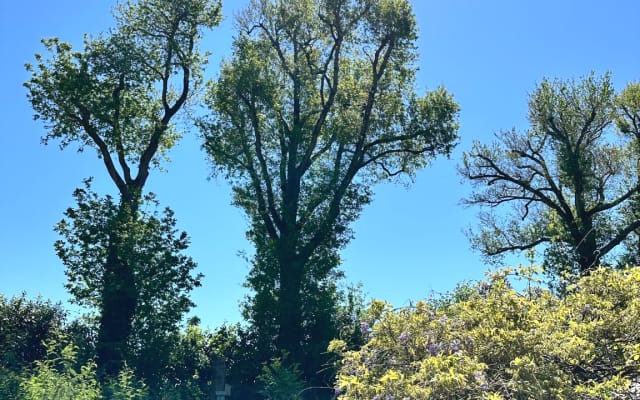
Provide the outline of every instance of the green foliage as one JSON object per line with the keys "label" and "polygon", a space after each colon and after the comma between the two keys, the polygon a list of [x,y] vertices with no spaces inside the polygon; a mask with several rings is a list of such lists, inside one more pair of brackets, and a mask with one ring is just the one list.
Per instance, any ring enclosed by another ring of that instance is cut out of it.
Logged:
{"label": "green foliage", "polygon": [[567,297],[560,298],[532,283],[521,293],[512,289],[508,279],[515,274],[522,276],[527,270],[501,270],[490,275],[488,281],[480,282],[462,298],[437,309],[424,302],[396,311],[379,302],[372,305],[371,315],[377,317],[373,320],[370,340],[359,351],[344,351],[340,343],[333,343],[330,350],[341,352],[343,359],[337,383],[343,400],[397,398],[426,399],[500,399],[515,398],[602,399],[633,398],[632,381],[636,387],[640,377],[640,334],[637,329],[637,322],[640,317],[640,268],[618,271],[601,268],[569,287]]}
{"label": "green foliage", "polygon": [[426,301],[430,307],[436,310],[446,309],[453,304],[467,300],[476,292],[475,284],[472,282],[463,282],[457,284],[455,288],[451,291],[446,293],[434,294]]}
{"label": "green foliage", "polygon": [[123,368],[119,373],[117,378],[109,381],[103,391],[105,399],[116,400],[149,400],[148,390],[144,383],[138,380],[131,369],[127,368]]}
{"label": "green foliage", "polygon": [[215,333],[202,329],[193,323],[188,323],[185,332],[181,333],[171,355],[168,371],[164,379],[161,391],[162,398],[169,400],[173,399],[192,400],[208,399],[208,394],[214,390],[214,383],[215,365],[217,360],[223,358],[223,354],[227,350],[228,340],[225,336],[226,328],[222,327]]}
{"label": "green foliage", "polygon": [[44,359],[36,361],[34,369],[21,384],[24,400],[50,400],[101,399],[100,385],[97,380],[95,370],[95,363],[91,362],[81,366],[79,372],[75,367],[76,355],[74,347],[69,344],[64,344],[64,340],[49,340],[46,344],[47,354]]}
{"label": "green foliage", "polygon": [[44,48],[51,54],[49,58],[36,54],[36,65],[27,64],[27,70],[32,73],[31,79],[25,83],[30,101],[35,111],[34,117],[45,122],[49,131],[43,138],[44,143],[57,138],[63,148],[74,142],[81,150],[87,147],[94,147],[109,169],[115,167],[110,154],[116,154],[125,182],[130,179],[127,163],[144,164],[159,148],[161,153],[172,147],[178,136],[168,125],[170,120],[188,99],[189,93],[201,81],[201,69],[206,60],[197,47],[203,28],[211,28],[220,22],[220,2],[213,0],[193,0],[174,2],[163,0],[141,0],[120,4],[115,15],[117,26],[106,35],[86,36],[83,51],[74,51],[70,45],[57,38],[43,39]]}
{"label": "green foliage", "polygon": [[118,231],[119,244],[118,253],[132,270],[133,281],[128,283],[136,290],[137,298],[132,325],[132,333],[128,340],[131,350],[127,352],[129,365],[133,367],[154,387],[161,381],[170,357],[180,321],[193,304],[189,298],[189,292],[200,284],[202,274],[192,275],[195,264],[191,258],[182,253],[188,248],[188,238],[185,232],[179,232],[175,227],[176,221],[171,210],[167,208],[161,213],[157,211],[157,203],[152,196],[147,196],[144,206],[137,218],[123,220],[120,214],[120,208],[110,196],[101,197],[93,193],[87,181],[86,188],[74,191],[78,207],[69,209],[65,212],[66,218],[55,227],[64,239],[56,242],[56,252],[66,267],[67,287],[77,303],[86,307],[93,312],[100,312],[105,308],[102,304],[108,253],[114,233]]}
{"label": "green foliage", "polygon": [[[359,332],[359,313],[365,308],[361,293],[357,289],[338,287],[337,281],[341,278],[341,274],[331,274],[322,281],[312,278],[304,282],[301,297],[301,304],[303,327],[303,362],[300,367],[304,376],[313,378],[313,386],[329,386],[335,372],[330,366],[331,358],[325,351],[329,341],[339,336],[355,347],[362,342]],[[246,377],[252,379],[260,372],[259,365],[281,354],[274,344],[274,338],[279,334],[275,322],[278,301],[276,281],[273,274],[258,277],[257,272],[265,273],[267,270],[263,264],[261,269],[254,268],[248,279],[251,288],[257,292],[243,304],[245,317],[251,325],[245,332],[251,348],[243,358],[248,358],[249,363]]]}
{"label": "green foliage", "polygon": [[63,335],[45,342],[47,352],[46,357],[35,362],[34,368],[25,372],[21,385],[21,391],[19,399],[30,400],[74,400],[81,399],[85,400],[99,399],[122,400],[148,400],[147,390],[144,384],[136,379],[132,370],[126,368],[121,371],[116,379],[107,382],[102,386],[96,377],[96,364],[92,361],[77,366],[77,350]]}
{"label": "green foliage", "polygon": [[[220,21],[220,2],[216,0],[140,0],[119,5],[115,14],[116,28],[96,37],[86,36],[83,51],[74,51],[71,45],[56,38],[42,40],[49,56],[36,55],[36,64],[26,66],[32,77],[25,83],[35,118],[43,121],[47,130],[42,141],[58,140],[62,149],[75,142],[80,152],[86,148],[94,148],[121,195],[117,209],[110,199],[100,200],[89,197],[80,190],[76,194],[79,204],[86,200],[98,206],[95,226],[86,216],[91,210],[71,210],[66,214],[70,220],[79,219],[68,225],[63,222],[57,228],[69,245],[57,243],[57,251],[68,268],[69,288],[80,302],[99,303],[100,309],[97,348],[99,369],[114,377],[131,353],[143,348],[136,362],[148,361],[148,365],[136,367],[145,371],[164,365],[165,352],[144,352],[145,346],[135,342],[142,336],[157,349],[167,348],[171,326],[191,303],[182,294],[173,299],[161,297],[172,296],[184,288],[190,288],[199,279],[188,276],[193,261],[173,253],[186,247],[186,235],[174,238],[173,215],[168,209],[163,217],[151,217],[139,212],[151,167],[160,167],[160,160],[182,135],[175,125],[175,116],[188,105],[201,82],[206,56],[197,48],[204,29],[215,27]],[[151,323],[142,316],[157,316],[156,306],[144,292],[148,290],[157,290],[154,299],[159,301],[161,315]],[[149,235],[142,256],[149,256],[139,261],[135,249],[145,235]],[[158,379],[156,370],[145,376],[152,384]],[[153,268],[160,266],[162,273],[152,281]],[[168,240],[172,242],[164,249],[158,247]],[[147,278],[136,279],[137,274],[146,274]],[[161,290],[178,284],[166,293]],[[178,266],[174,272],[166,268]],[[133,338],[132,331],[140,332]]]}
{"label": "green foliage", "polygon": [[46,349],[43,343],[53,338],[62,330],[66,317],[66,313],[59,304],[54,304],[39,297],[33,300],[27,298],[25,293],[8,299],[0,293],[0,369],[18,373],[23,367],[28,367],[34,362],[43,358],[46,354]]}
{"label": "green foliage", "polygon": [[265,387],[259,392],[264,395],[267,400],[302,400],[301,395],[304,389],[304,384],[302,375],[297,365],[285,366],[280,358],[272,359],[269,363],[263,363],[262,372],[258,378],[262,382]]}
{"label": "green foliage", "polygon": [[416,24],[410,2],[401,0],[330,1],[255,0],[239,17],[233,57],[222,65],[219,79],[209,85],[206,101],[212,115],[199,121],[205,140],[205,148],[216,171],[225,175],[233,185],[234,203],[245,211],[251,221],[248,236],[257,249],[247,284],[254,293],[247,303],[247,317],[257,328],[259,345],[273,356],[284,350],[290,353],[291,362],[304,365],[304,377],[317,379],[322,360],[314,344],[326,344],[333,335],[330,322],[336,306],[336,281],[340,277],[338,252],[353,237],[349,227],[372,197],[371,185],[382,181],[412,177],[416,170],[427,165],[437,155],[450,153],[456,142],[458,106],[443,87],[419,97],[414,88]]}
{"label": "green foliage", "polygon": [[39,297],[30,300],[24,293],[9,299],[0,294],[0,399],[20,399],[20,384],[24,378],[24,370],[31,367],[33,363],[46,357],[47,351],[46,342],[56,339],[61,331],[69,329],[65,325],[66,313],[59,304],[54,304]]}
{"label": "green foliage", "polygon": [[[317,315],[305,314],[306,323],[305,330],[308,344],[305,348],[305,362],[297,367],[304,376],[305,370],[314,375],[314,380],[303,379],[305,398],[325,398],[327,393],[333,392],[333,382],[337,368],[337,358],[335,354],[327,353],[326,349],[331,339],[337,337],[341,338],[349,349],[355,349],[364,343],[364,337],[361,331],[361,323],[364,318],[365,302],[360,287],[347,287],[345,288],[336,288],[331,302],[321,303],[314,301],[311,295],[304,297],[312,299],[305,306],[305,310],[312,310],[322,304],[331,308],[317,310]],[[213,337],[217,353],[225,358],[227,369],[227,381],[233,388],[230,398],[242,400],[262,398],[258,392],[263,389],[264,383],[255,378],[263,373],[262,366],[269,363],[274,359],[280,359],[267,332],[274,334],[273,326],[260,324],[252,318],[248,326],[232,325],[223,325],[214,332]],[[287,360],[282,360],[286,364]]]}
{"label": "green foliage", "polygon": [[[214,362],[225,347],[225,341],[220,338],[221,333],[213,334],[203,331],[195,325],[189,325],[186,331],[177,335],[177,343],[169,347],[170,359],[163,367],[163,374],[156,388],[151,388],[143,382],[144,371],[138,372],[126,366],[114,377],[101,382],[97,377],[96,365],[93,360],[82,362],[78,359],[77,348],[66,335],[57,335],[45,343],[46,355],[40,360],[36,361],[33,369],[26,369],[23,374],[10,371],[0,379],[0,394],[9,394],[2,398],[20,399],[83,399],[136,400],[158,399],[175,400],[206,400],[213,387]],[[156,348],[160,352],[168,350]]]}
{"label": "green foliage", "polygon": [[21,394],[20,385],[23,378],[21,370],[20,372],[8,369],[4,367],[0,367],[0,398],[5,399],[22,400]]}
{"label": "green foliage", "polygon": [[[629,83],[617,98],[617,105],[620,111],[616,119],[616,125],[621,132],[626,135],[633,135],[635,138],[632,157],[636,160],[640,160],[640,82]],[[625,239],[624,246],[625,250],[618,262],[619,266],[636,265],[640,265],[640,232],[637,228]],[[624,215],[627,221],[634,221],[640,219],[640,195],[634,195],[623,209]],[[634,169],[628,172],[630,181],[640,175],[640,163],[637,163]]]}
{"label": "green foliage", "polygon": [[626,134],[632,133],[636,138],[640,138],[640,83],[634,82],[627,85],[627,86],[620,94],[617,99],[617,105],[620,109],[620,113],[616,119],[616,123],[620,131]]}
{"label": "green foliage", "polygon": [[243,326],[239,324],[231,325],[225,324],[216,329],[213,334],[218,352],[224,359],[226,366],[226,382],[232,385],[231,399],[240,400],[261,398],[259,392],[261,385],[257,378],[261,373],[263,362],[267,362],[272,355],[272,349],[263,347],[264,343],[263,334],[253,325]]}
{"label": "green foliage", "polygon": [[[475,186],[475,192],[466,200],[467,204],[488,207],[480,213],[481,228],[472,235],[472,245],[493,261],[498,261],[503,253],[536,249],[544,251],[544,268],[555,283],[564,274],[583,275],[602,263],[613,262],[622,242],[640,227],[640,220],[633,216],[640,187],[637,170],[637,151],[640,135],[634,134],[640,115],[636,102],[637,85],[630,84],[620,94],[616,94],[608,74],[598,78],[593,74],[578,81],[544,80],[529,98],[529,113],[530,129],[524,132],[506,131],[497,135],[498,141],[491,145],[476,143],[471,151],[464,154],[459,172]],[[506,214],[495,211],[511,205],[511,213]]]}
{"label": "green foliage", "polygon": [[[234,364],[229,356],[237,354],[238,326],[222,326],[215,332],[206,331],[191,323],[181,332],[177,332],[170,343],[147,350],[170,354],[165,361],[151,371],[142,369],[141,364],[130,367],[126,365],[115,377],[100,377],[95,361],[95,348],[79,349],[87,353],[79,353],[78,344],[84,344],[82,340],[95,340],[91,335],[85,336],[84,325],[78,321],[73,321],[64,327],[64,333],[54,327],[40,346],[39,358],[17,366],[11,364],[12,370],[0,365],[0,398],[16,400],[31,399],[88,399],[145,400],[149,399],[168,400],[207,400],[214,389],[213,385],[216,361],[225,360],[228,367]],[[158,376],[150,375],[156,380],[153,387],[147,384],[147,378],[153,370]],[[6,329],[10,325],[2,325]]]}

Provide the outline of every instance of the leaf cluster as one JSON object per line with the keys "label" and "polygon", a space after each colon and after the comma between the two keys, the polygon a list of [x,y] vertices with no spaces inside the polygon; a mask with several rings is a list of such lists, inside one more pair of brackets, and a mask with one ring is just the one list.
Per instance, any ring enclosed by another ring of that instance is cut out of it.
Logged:
{"label": "leaf cluster", "polygon": [[35,299],[29,299],[24,293],[9,299],[0,294],[0,368],[10,370],[18,371],[45,357],[46,350],[42,343],[56,337],[56,333],[63,329],[67,313],[62,308],[60,304],[54,304],[39,297]]}
{"label": "leaf cluster", "polygon": [[189,297],[190,290],[201,285],[202,274],[193,274],[196,263],[184,253],[189,243],[188,236],[177,229],[173,212],[168,208],[160,212],[152,195],[147,195],[138,214],[134,216],[127,212],[109,196],[102,197],[93,192],[88,180],[84,189],[78,189],[74,194],[78,205],[65,211],[66,217],[55,228],[62,237],[55,245],[58,255],[67,268],[65,272],[68,278],[66,286],[76,302],[93,312],[101,310],[105,285],[116,285],[120,283],[105,280],[105,269],[108,253],[113,245],[117,246],[118,255],[132,270],[133,282],[129,282],[136,289],[137,297],[132,325],[132,335],[129,339],[129,364],[141,371],[155,371],[166,366],[179,324],[185,313],[194,305]]}
{"label": "leaf cluster", "polygon": [[[41,40],[49,56],[36,55],[36,64],[25,65],[32,77],[24,84],[28,91],[28,98],[34,110],[34,118],[43,121],[48,132],[42,139],[45,144],[52,140],[58,140],[62,149],[74,143],[80,151],[88,147],[96,150],[99,157],[103,159],[111,177],[123,193],[126,185],[144,186],[150,163],[159,167],[160,157],[173,146],[181,134],[173,125],[172,118],[186,105],[202,79],[202,67],[207,60],[197,47],[203,30],[218,25],[220,18],[220,2],[215,0],[192,0],[177,2],[162,0],[142,0],[120,4],[116,10],[116,27],[107,33],[96,37],[85,36],[83,50],[75,51],[70,44],[55,38]],[[135,177],[130,171],[135,165],[139,170]]]}
{"label": "leaf cluster", "polygon": [[383,304],[375,314],[379,317],[373,321],[370,340],[361,350],[345,352],[337,383],[343,394],[340,399],[376,398],[444,399],[453,397],[463,399],[549,398],[596,399],[632,398],[634,389],[638,384],[640,360],[638,343],[640,339],[635,323],[640,315],[640,268],[618,271],[602,268],[569,287],[569,295],[560,298],[536,285],[530,285],[522,294],[511,288],[507,276],[514,272],[499,271],[476,285],[474,293],[459,301],[434,310],[427,302],[420,302],[413,308],[393,310]]}
{"label": "leaf cluster", "polygon": [[[295,224],[300,244],[312,243],[300,253],[310,252],[325,242],[329,248],[341,247],[349,238],[348,224],[357,218],[362,206],[370,201],[370,183],[400,175],[410,175],[438,153],[448,154],[455,142],[457,106],[443,88],[419,98],[413,90],[415,23],[409,3],[402,1],[254,1],[239,20],[240,34],[234,43],[234,57],[223,64],[220,79],[210,85],[206,101],[213,115],[199,123],[206,140],[205,147],[216,169],[226,174],[234,184],[235,203],[248,213],[256,231],[263,232],[272,240],[288,225]],[[288,205],[291,195],[296,204]]]}

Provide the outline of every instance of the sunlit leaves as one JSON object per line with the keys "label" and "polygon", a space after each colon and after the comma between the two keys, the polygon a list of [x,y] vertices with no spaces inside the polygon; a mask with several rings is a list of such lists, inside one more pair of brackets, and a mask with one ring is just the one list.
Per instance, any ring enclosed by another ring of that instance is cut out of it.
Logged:
{"label": "sunlit leaves", "polygon": [[77,348],[62,334],[54,339],[46,341],[43,345],[47,350],[46,356],[35,362],[33,368],[25,371],[20,384],[21,388],[19,399],[30,400],[69,400],[84,399],[88,400],[111,399],[148,400],[148,390],[144,383],[138,380],[131,369],[127,368],[120,372],[117,377],[101,384],[99,380],[94,361],[88,361],[78,366]]}
{"label": "sunlit leaves", "polygon": [[619,129],[624,133],[631,133],[637,137],[640,137],[640,83],[635,82],[628,85],[620,94],[618,98],[617,104],[621,112],[619,116],[616,120]]}
{"label": "sunlit leaves", "polygon": [[216,171],[223,174],[233,182],[234,203],[247,213],[251,225],[247,236],[256,244],[256,255],[247,285],[257,292],[247,305],[247,312],[258,325],[265,341],[276,341],[277,350],[288,350],[293,360],[305,366],[304,376],[318,378],[312,361],[306,362],[301,355],[300,343],[308,349],[327,339],[326,321],[330,320],[340,250],[353,237],[349,227],[372,197],[372,184],[394,178],[410,180],[416,170],[426,165],[437,155],[448,154],[456,143],[458,106],[443,88],[420,96],[415,93],[416,23],[410,3],[404,0],[255,0],[239,15],[233,57],[222,65],[220,78],[210,86],[205,100],[212,114],[198,122],[206,142],[204,146]]}
{"label": "sunlit leaves", "polygon": [[[91,146],[105,162],[111,176],[123,192],[123,184],[131,185],[133,178],[130,174],[132,166],[139,167],[140,182],[145,180],[150,165],[159,166],[159,157],[173,146],[181,134],[174,127],[173,116],[186,105],[202,79],[202,67],[207,60],[197,47],[203,30],[218,25],[220,18],[220,2],[213,0],[194,0],[175,2],[160,0],[142,0],[118,5],[116,15],[117,27],[106,34],[85,37],[83,50],[74,51],[70,45],[55,38],[42,40],[49,57],[36,55],[36,65],[26,65],[32,77],[25,84],[34,112],[34,118],[42,120],[48,131],[42,138],[45,143],[53,139],[58,140],[62,148],[74,143],[81,150]],[[117,173],[116,164],[122,169]]]}
{"label": "sunlit leaves", "polygon": [[630,396],[629,385],[639,380],[638,343],[640,339],[635,323],[640,316],[640,267],[624,271],[599,269],[569,288],[569,294],[563,298],[558,298],[529,280],[523,293],[510,288],[507,277],[514,274],[531,278],[526,269],[501,271],[491,275],[489,280],[472,286],[473,291],[460,300],[436,309],[427,302],[420,302],[413,307],[397,310],[375,311],[371,339],[360,351],[346,351],[337,343],[330,348],[344,355],[337,385],[345,392],[340,399],[385,398],[439,399],[445,398],[549,398],[612,399],[616,396]]}

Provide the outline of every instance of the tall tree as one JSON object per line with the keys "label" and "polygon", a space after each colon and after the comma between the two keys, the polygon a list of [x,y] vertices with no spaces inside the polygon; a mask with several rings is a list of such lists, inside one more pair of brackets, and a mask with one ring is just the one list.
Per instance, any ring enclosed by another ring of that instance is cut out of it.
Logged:
{"label": "tall tree", "polygon": [[[301,353],[300,357],[304,361],[299,370],[309,379],[308,383],[321,396],[333,390],[333,381],[335,373],[332,363],[332,355],[325,351],[331,340],[339,337],[343,339],[352,347],[356,347],[360,344],[358,335],[360,322],[357,318],[358,306],[364,310],[363,302],[357,303],[361,298],[356,290],[342,288],[338,281],[344,275],[336,268],[337,260],[332,264],[320,267],[310,260],[305,267],[307,271],[302,283],[300,299],[302,332]],[[261,362],[267,362],[282,355],[275,342],[278,336],[277,314],[278,308],[278,269],[275,263],[267,264],[264,259],[255,259],[253,263],[253,267],[247,279],[246,286],[254,292],[243,304],[243,315],[250,324],[244,333],[253,340],[249,343],[253,353],[249,363],[255,370],[247,370],[242,384],[252,383],[261,372]]]}
{"label": "tall tree", "polygon": [[[489,257],[512,251],[521,251],[543,246],[545,255],[544,265],[553,278],[562,272],[585,274],[597,267],[611,251],[640,226],[638,218],[621,219],[621,211],[640,190],[632,147],[637,146],[636,138],[624,129],[614,132],[616,118],[623,118],[609,74],[598,78],[592,74],[579,81],[543,80],[529,99],[529,119],[531,126],[527,132],[506,131],[497,135],[498,141],[492,145],[475,143],[472,150],[464,154],[463,163],[459,169],[462,175],[471,181],[475,189],[474,193],[466,200],[467,204],[490,207],[480,214],[481,228],[472,238],[473,245]],[[494,211],[501,206],[512,206],[512,215],[499,214]]]}
{"label": "tall tree", "polygon": [[303,351],[304,287],[314,282],[318,285],[326,283],[339,262],[338,251],[352,238],[348,225],[357,218],[363,206],[371,201],[373,183],[397,177],[409,177],[438,154],[449,154],[457,138],[457,105],[442,87],[421,97],[414,91],[416,26],[411,6],[407,0],[254,0],[238,19],[239,32],[235,40],[233,57],[222,65],[220,79],[211,85],[207,98],[212,115],[200,123],[205,139],[205,147],[214,166],[232,180],[235,204],[243,208],[249,217],[251,225],[248,236],[256,245],[256,260],[251,277],[262,276],[268,280],[264,286],[250,284],[256,292],[254,303],[259,302],[265,289],[276,302],[272,317],[275,349],[289,353],[292,361],[301,363]]}
{"label": "tall tree", "polygon": [[127,233],[126,224],[138,220],[143,191],[151,169],[160,163],[161,156],[175,144],[180,135],[172,122],[180,110],[184,108],[201,79],[201,69],[206,59],[197,47],[203,30],[217,25],[220,18],[220,3],[216,0],[141,0],[120,5],[115,16],[118,25],[106,35],[85,39],[84,51],[73,51],[71,46],[56,38],[42,40],[50,55],[48,59],[36,54],[37,66],[26,65],[32,76],[25,85],[37,119],[43,120],[48,130],[42,141],[59,140],[62,148],[74,143],[80,148],[94,148],[103,162],[120,195],[116,224],[110,228],[102,274],[98,347],[98,365],[111,375],[120,369],[131,330],[139,295],[131,259],[122,252]]}

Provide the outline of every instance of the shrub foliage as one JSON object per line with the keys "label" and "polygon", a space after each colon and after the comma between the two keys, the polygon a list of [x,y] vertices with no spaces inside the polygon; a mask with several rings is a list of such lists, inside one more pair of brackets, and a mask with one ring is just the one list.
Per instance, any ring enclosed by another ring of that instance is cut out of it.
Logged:
{"label": "shrub foliage", "polygon": [[[640,331],[636,328],[640,317],[640,267],[624,270],[599,269],[570,286],[567,296],[557,297],[534,282],[531,268],[501,270],[491,274],[487,280],[471,286],[472,290],[459,301],[439,307],[437,303],[425,301],[408,308],[393,310],[384,302],[374,302],[369,311],[370,322],[364,327],[370,339],[359,351],[344,351],[337,383],[342,400],[369,399],[472,399],[612,399],[637,398],[640,363]],[[510,277],[527,275],[525,290],[517,291],[511,287]],[[339,353],[343,347],[340,342],[333,342],[329,349]]]}

